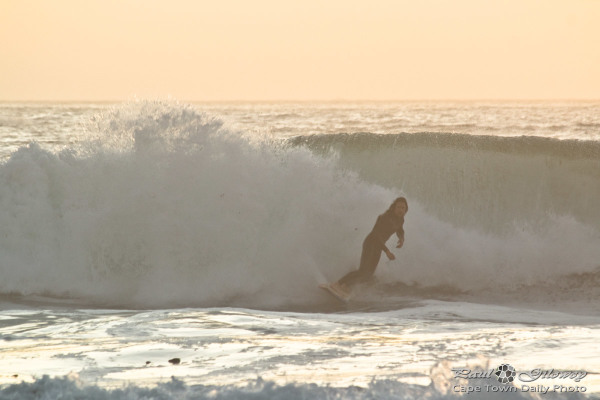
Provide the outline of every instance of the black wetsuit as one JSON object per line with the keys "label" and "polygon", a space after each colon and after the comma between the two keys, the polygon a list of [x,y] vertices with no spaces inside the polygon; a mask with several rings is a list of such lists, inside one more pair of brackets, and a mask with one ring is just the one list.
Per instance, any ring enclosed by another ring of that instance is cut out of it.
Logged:
{"label": "black wetsuit", "polygon": [[392,234],[396,233],[399,239],[404,239],[404,231],[403,229],[404,217],[399,217],[389,210],[383,214],[378,216],[377,220],[372,230],[364,240],[359,269],[349,273],[339,280],[339,283],[351,286],[359,282],[368,280],[374,273],[380,259],[382,251],[387,251],[388,249],[385,244]]}

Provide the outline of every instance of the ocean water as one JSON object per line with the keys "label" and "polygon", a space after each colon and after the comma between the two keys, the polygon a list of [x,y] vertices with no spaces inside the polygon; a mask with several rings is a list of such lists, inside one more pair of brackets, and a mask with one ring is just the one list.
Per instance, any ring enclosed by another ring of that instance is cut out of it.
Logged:
{"label": "ocean water", "polygon": [[[477,102],[184,104],[173,101],[135,101],[121,104],[0,103],[0,399],[90,398],[95,399],[297,399],[442,399],[457,398],[572,399],[600,397],[600,102]],[[407,196],[410,208],[405,220],[406,241],[393,262],[382,257],[375,281],[357,288],[351,301],[344,305],[318,288],[319,283],[332,281],[358,266],[361,244],[379,214],[399,195]],[[512,382],[501,383],[494,373],[501,366],[516,371]]]}

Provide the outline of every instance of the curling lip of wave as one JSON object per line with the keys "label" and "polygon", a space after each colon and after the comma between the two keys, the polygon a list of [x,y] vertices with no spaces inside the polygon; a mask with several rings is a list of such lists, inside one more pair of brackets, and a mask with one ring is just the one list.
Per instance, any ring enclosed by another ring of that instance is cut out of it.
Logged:
{"label": "curling lip of wave", "polygon": [[520,136],[516,137],[506,136],[478,135],[457,133],[435,132],[402,133],[394,134],[379,134],[363,132],[357,133],[347,133],[299,136],[288,139],[288,143],[295,146],[302,145],[317,149],[331,149],[345,148],[364,149],[422,147],[439,148],[453,148],[471,151],[490,151],[517,154],[525,154],[529,155],[538,154],[549,156],[572,158],[591,158],[597,160],[600,156],[600,141],[588,140],[547,138],[536,136]]}

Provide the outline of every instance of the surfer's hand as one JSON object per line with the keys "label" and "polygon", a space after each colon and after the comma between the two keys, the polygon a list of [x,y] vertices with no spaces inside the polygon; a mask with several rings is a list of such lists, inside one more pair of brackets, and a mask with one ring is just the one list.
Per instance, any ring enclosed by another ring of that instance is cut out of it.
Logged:
{"label": "surfer's hand", "polygon": [[401,248],[403,245],[404,241],[403,237],[402,239],[399,239],[396,247],[399,248]]}
{"label": "surfer's hand", "polygon": [[388,250],[386,253],[386,254],[390,261],[391,260],[395,260],[395,256],[392,252]]}

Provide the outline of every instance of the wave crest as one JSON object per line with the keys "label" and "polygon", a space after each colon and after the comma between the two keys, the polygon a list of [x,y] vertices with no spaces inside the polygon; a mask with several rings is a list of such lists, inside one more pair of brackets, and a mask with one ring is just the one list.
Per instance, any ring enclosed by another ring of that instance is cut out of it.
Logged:
{"label": "wave crest", "polygon": [[[231,306],[320,310],[330,299],[316,287],[318,282],[331,281],[358,266],[362,241],[377,217],[399,193],[408,197],[411,209],[405,220],[406,242],[393,264],[383,260],[377,271],[380,280],[422,287],[451,287],[456,299],[467,293],[481,300],[505,301],[508,293],[524,293],[518,286],[547,288],[551,293],[565,276],[591,274],[598,268],[600,257],[600,212],[593,203],[600,193],[599,163],[594,145],[513,138],[494,139],[419,135],[337,135],[276,142],[232,130],[226,124],[191,107],[162,102],[139,102],[115,108],[92,122],[88,142],[53,154],[34,144],[19,149],[0,168],[0,293],[37,294],[84,299],[89,302],[122,307]],[[590,287],[583,290],[597,300],[598,294]],[[415,294],[430,298],[427,290]]]}

